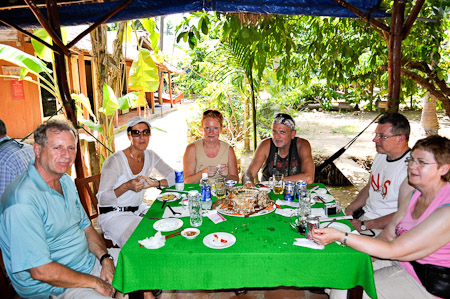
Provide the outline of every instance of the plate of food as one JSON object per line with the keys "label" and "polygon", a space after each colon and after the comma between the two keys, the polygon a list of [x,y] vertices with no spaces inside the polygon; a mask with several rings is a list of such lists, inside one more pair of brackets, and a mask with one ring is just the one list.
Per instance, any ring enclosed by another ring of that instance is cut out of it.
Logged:
{"label": "plate of food", "polygon": [[200,233],[200,230],[196,228],[186,228],[188,229],[184,229],[181,233],[182,236],[188,239],[193,239],[197,237]]}
{"label": "plate of food", "polygon": [[177,218],[165,218],[167,219],[162,219],[157,221],[153,224],[153,228],[158,231],[165,232],[167,232],[175,230],[183,226],[183,222],[181,219]]}
{"label": "plate of food", "polygon": [[[347,232],[349,233],[351,232],[351,228],[345,224],[343,223],[337,222],[333,222],[327,227],[332,228],[334,228],[343,232]],[[330,222],[324,222],[320,224],[320,228],[323,228],[327,226]]]}
{"label": "plate of food", "polygon": [[164,193],[161,193],[157,198],[157,200],[162,201],[172,202],[177,200],[181,198],[180,194],[172,192],[168,192]]}
{"label": "plate of food", "polygon": [[204,237],[203,241],[204,245],[210,248],[215,249],[222,249],[230,247],[235,244],[236,240],[235,236],[229,233],[221,232],[215,232],[217,233],[212,233]]}
{"label": "plate of food", "polygon": [[239,217],[254,217],[268,214],[276,210],[275,202],[268,196],[267,192],[254,188],[240,186],[232,189],[230,193],[216,208],[217,211],[223,215]]}

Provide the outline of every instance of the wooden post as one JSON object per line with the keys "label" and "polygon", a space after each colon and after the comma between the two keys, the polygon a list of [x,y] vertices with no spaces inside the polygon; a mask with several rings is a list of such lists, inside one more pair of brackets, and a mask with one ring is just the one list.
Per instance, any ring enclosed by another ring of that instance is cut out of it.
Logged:
{"label": "wooden post", "polygon": [[[77,120],[74,107],[72,105],[71,95],[70,93],[66,69],[66,62],[63,49],[57,46],[57,50],[58,54],[54,55],[55,59],[55,71],[58,85],[63,103],[65,108],[66,116],[73,124],[76,129],[77,125]],[[50,27],[61,40],[61,29],[59,18],[59,14],[57,9],[57,5],[55,0],[47,0],[47,13],[49,17],[48,24],[49,22]],[[77,152],[76,156],[75,165],[76,174],[77,178],[84,178],[83,162],[82,160],[80,142],[77,142]]]}
{"label": "wooden post", "polygon": [[390,112],[398,112],[398,106],[400,102],[401,80],[401,63],[402,55],[401,48],[403,37],[403,27],[405,7],[405,0],[395,0],[394,3],[392,15],[392,21],[390,29],[390,33],[388,49],[389,50],[388,63],[389,76],[388,83],[388,108],[390,109],[394,107]]}

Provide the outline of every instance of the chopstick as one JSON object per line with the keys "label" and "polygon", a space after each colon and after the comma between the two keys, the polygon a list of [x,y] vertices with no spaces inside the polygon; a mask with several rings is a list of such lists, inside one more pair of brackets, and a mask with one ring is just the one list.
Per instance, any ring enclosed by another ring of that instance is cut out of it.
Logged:
{"label": "chopstick", "polygon": [[259,212],[265,209],[266,208],[261,208],[263,209],[256,210],[245,215],[244,218],[250,217],[249,216]]}
{"label": "chopstick", "polygon": [[336,221],[336,219],[334,219],[328,223],[324,228],[326,228],[330,226],[330,225]]}
{"label": "chopstick", "polygon": [[183,230],[180,230],[178,231],[165,236],[165,239],[167,239],[180,235]]}

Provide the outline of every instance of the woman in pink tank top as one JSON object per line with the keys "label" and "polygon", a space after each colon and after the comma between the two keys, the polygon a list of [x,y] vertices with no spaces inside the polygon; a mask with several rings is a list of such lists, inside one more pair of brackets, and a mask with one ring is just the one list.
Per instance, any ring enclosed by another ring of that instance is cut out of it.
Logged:
{"label": "woman in pink tank top", "polygon": [[417,188],[412,194],[403,199],[399,199],[399,209],[385,230],[376,238],[346,233],[330,228],[316,230],[313,234],[314,239],[317,243],[326,245],[337,241],[377,258],[396,261],[387,266],[375,271],[374,275],[378,298],[450,298],[450,147],[450,139],[436,135],[419,140],[412,149],[411,157],[407,159],[409,184]]}

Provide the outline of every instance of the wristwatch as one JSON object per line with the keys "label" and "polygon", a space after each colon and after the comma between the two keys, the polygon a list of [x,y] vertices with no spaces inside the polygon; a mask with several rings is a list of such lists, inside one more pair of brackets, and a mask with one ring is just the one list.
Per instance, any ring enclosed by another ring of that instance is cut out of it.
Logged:
{"label": "wristwatch", "polygon": [[366,229],[367,231],[367,228],[365,224],[365,221],[361,221],[361,230],[365,231]]}
{"label": "wristwatch", "polygon": [[106,253],[107,254],[102,255],[100,259],[100,264],[102,264],[103,260],[107,258],[112,259],[110,260],[114,261],[114,259],[110,254]]}

